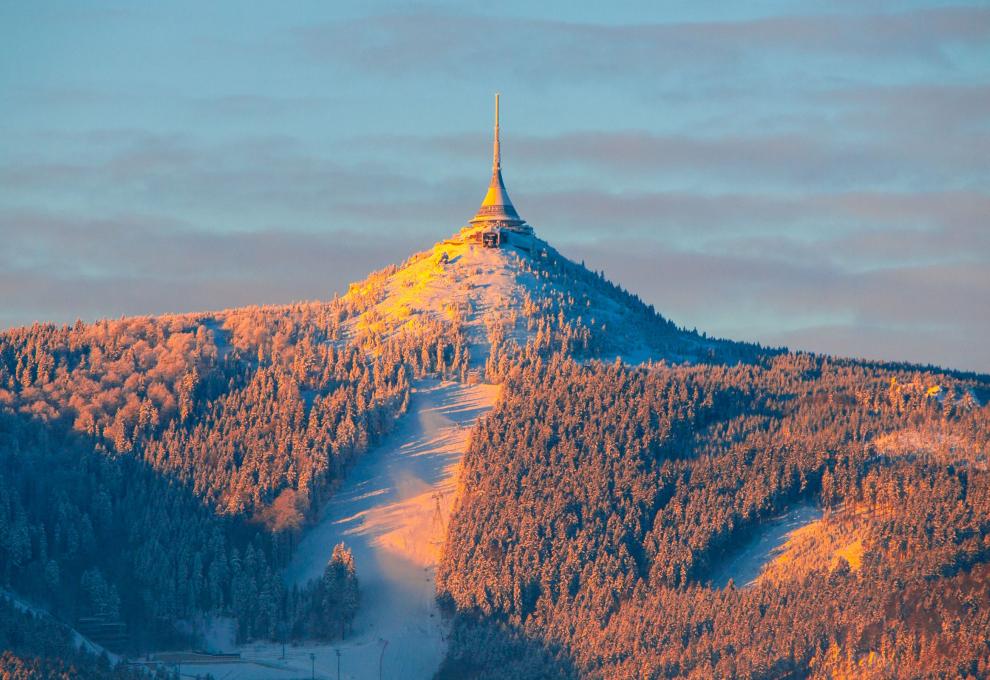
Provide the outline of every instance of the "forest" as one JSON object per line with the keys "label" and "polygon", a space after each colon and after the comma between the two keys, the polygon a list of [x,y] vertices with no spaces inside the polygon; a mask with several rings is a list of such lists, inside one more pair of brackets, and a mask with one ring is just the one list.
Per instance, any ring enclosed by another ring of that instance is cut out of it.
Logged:
{"label": "forest", "polygon": [[[332,301],[65,325],[41,324],[0,332],[0,586],[55,617],[33,617],[0,598],[4,650],[0,670],[12,676],[126,678],[128,671],[68,646],[64,621],[124,656],[191,643],[190,624],[209,616],[235,617],[238,641],[346,638],[361,601],[361,576],[346,545],[337,545],[320,579],[288,589],[280,576],[303,532],[360,457],[385,437],[409,408],[412,386],[422,377],[501,383],[503,396],[475,427],[463,463],[459,498],[437,572],[438,598],[452,625],[440,678],[693,678],[986,677],[990,672],[990,406],[990,378],[927,367],[838,359],[713,339],[675,326],[642,300],[553,252],[514,261],[527,283],[521,304],[494,312],[450,304],[437,315],[410,316],[386,303],[394,267],[383,269]],[[717,570],[783,512],[810,505],[823,512],[752,584],[716,584]]]}
{"label": "forest", "polygon": [[130,668],[122,664],[112,665],[108,656],[95,654],[77,646],[69,629],[44,617],[19,609],[8,600],[0,598],[0,655],[0,676],[7,680],[32,680],[38,678],[49,680],[71,680],[82,677],[98,680],[136,680],[143,679],[162,680],[171,676],[164,672],[149,672],[143,669]]}
{"label": "forest", "polygon": [[[353,308],[353,300],[246,308],[216,314],[134,318],[64,326],[40,324],[0,333],[0,584],[73,625],[117,631],[104,642],[116,651],[134,654],[163,645],[181,643],[189,622],[205,614],[236,617],[239,639],[333,638],[345,633],[357,605],[356,578],[323,578],[298,591],[287,589],[278,573],[290,557],[299,533],[356,459],[388,431],[407,408],[411,381],[426,372],[459,374],[468,356],[459,349],[457,331],[441,323],[425,324],[414,334],[342,338],[342,328]],[[354,569],[344,546],[338,558]]]}
{"label": "forest", "polygon": [[[980,402],[990,391],[987,377],[798,354],[777,354],[751,364],[629,367],[620,364],[580,363],[558,354],[526,361],[508,371],[503,399],[476,431],[464,461],[464,494],[453,518],[438,575],[438,589],[456,624],[440,678],[552,677],[569,678],[987,677],[990,667],[990,481],[987,471],[990,413]],[[746,542],[767,519],[806,502],[825,508],[816,547],[748,587],[713,587],[712,569]],[[827,536],[860,549],[829,552]]]}

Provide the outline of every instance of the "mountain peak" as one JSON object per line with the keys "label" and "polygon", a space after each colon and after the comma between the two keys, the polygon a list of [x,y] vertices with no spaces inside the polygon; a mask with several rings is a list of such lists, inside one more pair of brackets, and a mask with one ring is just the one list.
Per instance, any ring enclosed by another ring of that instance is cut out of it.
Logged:
{"label": "mountain peak", "polygon": [[716,344],[675,327],[638,298],[559,254],[521,218],[508,195],[502,175],[499,109],[499,96],[496,92],[491,184],[475,217],[456,234],[407,259],[400,267],[389,267],[368,277],[365,281],[351,285],[344,302],[349,311],[348,330],[352,338],[365,339],[372,345],[390,335],[418,332],[425,325],[446,324],[447,331],[464,338],[473,365],[491,363],[493,355],[511,355],[527,348],[563,350],[589,358],[621,358],[636,363],[650,359],[695,360],[711,353]]}
{"label": "mountain peak", "polygon": [[380,337],[407,332],[414,333],[427,324],[442,323],[465,337],[474,365],[483,364],[495,352],[513,354],[533,344],[538,349],[567,349],[577,357],[611,359],[618,357],[631,363],[653,360],[692,361],[707,355],[719,344],[678,328],[636,297],[579,264],[572,262],[535,234],[519,240],[511,237],[493,244],[482,238],[492,230],[489,224],[472,224],[401,263],[374,273],[362,282],[352,284],[344,300],[352,311],[347,324],[351,337]]}

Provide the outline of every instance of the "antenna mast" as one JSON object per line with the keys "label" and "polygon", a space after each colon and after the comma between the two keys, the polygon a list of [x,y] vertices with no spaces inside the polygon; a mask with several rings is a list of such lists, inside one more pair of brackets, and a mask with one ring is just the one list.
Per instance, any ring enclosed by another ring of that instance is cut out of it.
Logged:
{"label": "antenna mast", "polygon": [[497,171],[500,170],[500,142],[499,119],[499,98],[500,94],[496,91],[495,96],[495,117],[494,140],[493,165],[493,171]]}

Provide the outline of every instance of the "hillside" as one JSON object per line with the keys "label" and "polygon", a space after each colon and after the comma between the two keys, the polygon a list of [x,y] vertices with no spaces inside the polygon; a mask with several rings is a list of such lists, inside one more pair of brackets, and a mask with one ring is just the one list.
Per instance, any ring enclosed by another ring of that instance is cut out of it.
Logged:
{"label": "hillside", "polygon": [[378,337],[415,332],[425,323],[447,323],[457,328],[474,363],[497,368],[502,356],[516,355],[528,344],[540,352],[561,351],[580,357],[613,358],[617,356],[635,363],[647,360],[694,361],[729,352],[752,353],[753,348],[739,344],[712,341],[678,328],[636,297],[607,281],[604,277],[566,259],[547,243],[535,238],[532,250],[481,247],[471,239],[480,229],[470,227],[405,261],[401,266],[384,270],[359,283],[352,284],[344,300],[356,302],[358,309],[347,320],[345,336],[363,343]]}
{"label": "hillside", "polygon": [[6,527],[0,549],[5,585],[71,622],[92,619],[125,626],[118,650],[131,652],[181,641],[187,622],[209,612],[237,618],[239,639],[272,637],[284,629],[304,636],[313,626],[306,594],[294,597],[279,578],[304,527],[310,523],[358,458],[386,437],[408,408],[412,383],[422,376],[497,383],[517,357],[563,351],[582,357],[702,358],[735,344],[715,343],[679,330],[634,297],[540,243],[538,252],[480,248],[466,230],[397,266],[373,274],[333,301],[61,325],[39,324],[0,333],[1,519]]}
{"label": "hillside", "polygon": [[[509,374],[500,403],[482,424],[464,459],[464,495],[452,521],[437,579],[443,600],[458,615],[441,678],[559,677],[616,678],[665,677],[985,677],[990,670],[988,591],[990,580],[990,410],[970,396],[987,389],[990,379],[785,353],[753,364],[639,368],[600,364],[580,365],[566,356],[520,365]],[[725,582],[719,575],[762,534],[775,532],[787,514],[804,515],[807,526],[798,528],[755,584]],[[928,444],[889,452],[890,432],[939,432]],[[808,506],[824,508],[826,516],[818,522]]]}
{"label": "hillside", "polygon": [[[372,274],[332,301],[13,329],[0,334],[0,565],[4,586],[74,626],[114,632],[102,642],[121,653],[236,646],[256,677],[297,676],[310,660],[329,675],[339,647],[357,675],[387,658],[392,672],[426,678],[439,663],[441,677],[818,677],[909,668],[978,676],[989,664],[982,636],[988,610],[979,600],[990,558],[987,477],[990,378],[928,368],[833,359],[720,340],[681,329],[637,298],[535,238],[524,247],[483,248],[472,226],[397,265]],[[804,508],[821,521],[795,533],[752,586],[723,586],[721,573],[780,516]],[[228,640],[200,636],[221,621],[234,622]],[[930,619],[913,614],[933,585],[940,594],[925,601]],[[443,618],[432,600],[434,565]],[[283,640],[302,645],[278,660]],[[387,638],[392,657],[376,657]]]}

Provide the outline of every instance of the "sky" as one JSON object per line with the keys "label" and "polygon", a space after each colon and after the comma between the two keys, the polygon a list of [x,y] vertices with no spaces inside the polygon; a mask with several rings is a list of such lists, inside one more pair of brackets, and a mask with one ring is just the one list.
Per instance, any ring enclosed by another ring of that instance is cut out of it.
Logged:
{"label": "sky", "polygon": [[374,269],[400,260],[461,228],[477,209],[489,181],[493,92],[502,91],[502,147],[505,182],[521,215],[556,248],[636,293],[678,324],[723,337],[847,356],[909,361],[990,373],[990,4],[857,0],[826,2],[380,2],[206,3],[0,2],[0,328],[48,320],[57,322],[330,298]]}

